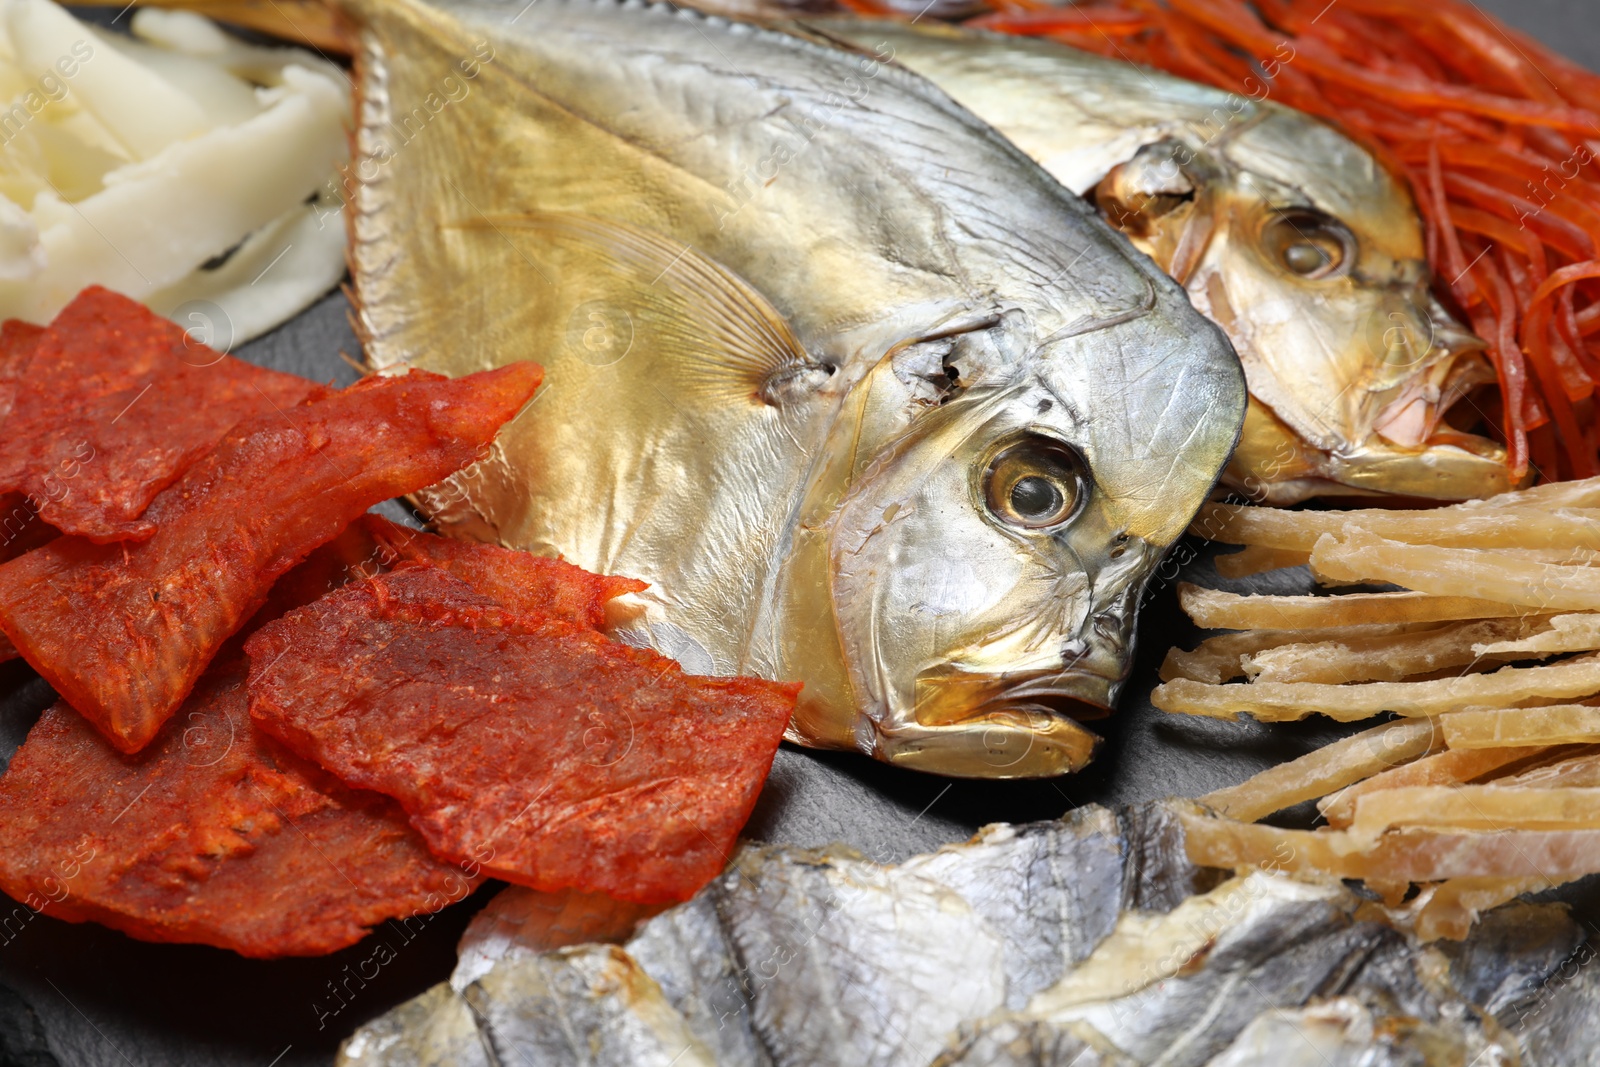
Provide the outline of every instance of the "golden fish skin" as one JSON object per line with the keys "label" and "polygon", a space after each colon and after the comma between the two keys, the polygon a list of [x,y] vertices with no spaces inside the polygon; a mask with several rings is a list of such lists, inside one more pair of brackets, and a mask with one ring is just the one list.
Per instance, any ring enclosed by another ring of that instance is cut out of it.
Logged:
{"label": "golden fish skin", "polygon": [[1225,476],[1228,484],[1274,504],[1288,504],[1314,496],[1391,494],[1438,499],[1482,498],[1512,488],[1502,445],[1451,427],[1442,416],[1473,388],[1495,381],[1481,345],[1431,294],[1421,221],[1409,190],[1365,149],[1326,124],[1300,112],[1039,40],[932,25],[827,18],[805,20],[799,31],[861,48],[892,47],[896,62],[927,77],[1071,188],[1094,199],[1107,218],[1184,285],[1197,307],[1225,329],[1244,363],[1252,401],[1243,436]]}
{"label": "golden fish skin", "polygon": [[482,464],[419,500],[444,527],[650,582],[623,632],[706,674],[748,673],[806,683],[790,737],[944,774],[1001,777],[1054,775],[1082,766],[1095,740],[1063,710],[1110,704],[1128,668],[1134,611],[1146,580],[1214,484],[1237,438],[1246,402],[1242,372],[1222,332],[1193,309],[1180,287],[1024,155],[924,81],[884,61],[665,6],[595,0],[496,3],[348,0],[361,31],[351,253],[359,330],[376,370],[418,366],[455,375],[525,357],[546,365],[546,386]]}

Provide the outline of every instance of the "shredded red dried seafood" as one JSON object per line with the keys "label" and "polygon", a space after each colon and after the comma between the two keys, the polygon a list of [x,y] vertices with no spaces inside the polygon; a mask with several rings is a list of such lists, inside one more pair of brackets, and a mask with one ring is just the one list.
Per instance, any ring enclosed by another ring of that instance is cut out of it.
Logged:
{"label": "shredded red dried seafood", "polygon": [[[991,11],[968,24],[1001,32],[1046,37],[1086,51],[1147,65],[1255,98],[1266,98],[1326,118],[1372,148],[1409,180],[1425,218],[1436,289],[1459,307],[1488,347],[1502,386],[1500,403],[1485,409],[1508,442],[1508,462],[1519,479],[1531,469],[1544,481],[1600,474],[1600,439],[1594,396],[1600,370],[1600,171],[1594,141],[1600,126],[1600,77],[1461,0],[1091,0],[1065,7],[1050,0],[987,0]],[[915,14],[921,5],[885,0],[838,0],[843,8],[876,15]]]}
{"label": "shredded red dried seafood", "polygon": [[59,694],[125,752],[135,752],[152,739],[226,640],[263,604],[274,581],[375,503],[431,484],[478,459],[497,431],[533,394],[543,373],[536,364],[521,363],[452,380],[423,372],[366,380],[339,393],[239,424],[155,500],[146,514],[159,528],[149,540],[101,545],[79,537],[61,537],[0,567],[0,629]]}
{"label": "shredded red dried seafood", "polygon": [[504,609],[440,567],[404,562],[389,574],[354,584],[263,627],[245,644],[251,659],[251,712],[258,724],[348,783],[395,796],[436,853],[546,892],[573,889],[645,904],[686,900],[722,869],[760,791],[800,688],[750,678],[696,678],[652,651],[624,646],[583,625]]}
{"label": "shredded red dried seafood", "polygon": [[149,538],[156,526],[144,513],[155,497],[240,420],[288,408],[325,388],[300,377],[253,366],[192,341],[183,329],[128,298],[97,286],[81,292],[45,330],[11,321],[0,332],[0,375],[6,383],[0,407],[10,404],[0,441],[0,492],[24,493],[44,521],[61,531],[100,541]]}
{"label": "shredded red dried seafood", "polygon": [[131,756],[120,753],[63,702],[46,711],[0,779],[0,889],[32,909],[70,921],[95,921],[144,940],[208,944],[255,957],[319,955],[353,944],[380,920],[426,915],[466,896],[481,878],[476,871],[434,858],[393,799],[349,788],[253,727],[247,711],[244,661],[238,658],[208,671],[180,712],[147,750]]}

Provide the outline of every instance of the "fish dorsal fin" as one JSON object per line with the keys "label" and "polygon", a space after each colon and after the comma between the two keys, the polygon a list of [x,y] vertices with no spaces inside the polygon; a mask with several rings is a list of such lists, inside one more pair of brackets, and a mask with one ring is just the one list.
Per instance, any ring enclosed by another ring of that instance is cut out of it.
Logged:
{"label": "fish dorsal fin", "polygon": [[[778,402],[779,395],[799,381],[827,376],[827,368],[809,356],[786,320],[761,293],[729,269],[684,243],[624,222],[573,213],[531,211],[510,215],[487,216],[461,222],[462,228],[525,229],[536,231],[545,241],[565,246],[559,269],[579,273],[584,288],[633,320],[648,322],[655,361],[674,367],[682,385],[709,399]],[[580,280],[565,276],[566,286]]]}

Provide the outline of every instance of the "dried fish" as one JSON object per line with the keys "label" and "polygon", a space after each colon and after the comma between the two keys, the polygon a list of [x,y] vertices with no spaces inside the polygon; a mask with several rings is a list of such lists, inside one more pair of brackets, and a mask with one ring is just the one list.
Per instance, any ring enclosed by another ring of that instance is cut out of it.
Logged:
{"label": "dried fish", "polygon": [[[726,874],[695,899],[648,919],[622,944],[553,945],[548,923],[528,922],[529,892],[509,889],[489,905],[464,938],[462,963],[452,981],[359,1030],[341,1050],[342,1067],[428,1063],[422,1051],[441,1034],[488,1051],[481,1062],[709,1064],[756,1067],[843,1063],[870,1065],[1242,1067],[1246,1064],[1450,1065],[1519,1063],[1513,1013],[1546,990],[1581,938],[1562,907],[1513,905],[1449,951],[1418,944],[1378,907],[1337,883],[1310,884],[1265,870],[1225,881],[1189,863],[1173,806],[1152,805],[1118,812],[1083,807],[1057,823],[988,827],[970,842],[886,867],[840,845],[818,851],[749,844]],[[1544,1026],[1589,1026],[1564,1000]]]}
{"label": "dried fish", "polygon": [[703,674],[754,674],[807,685],[789,736],[942,773],[996,777],[1052,775],[1083,765],[1095,740],[1066,713],[1098,714],[1111,705],[1127,671],[1133,620],[1143,585],[1216,478],[1237,433],[1245,400],[1241,373],[1220,331],[1193,310],[1180,288],[1035,164],[923,80],[883,61],[687,11],[606,0],[551,0],[535,5],[450,0],[350,0],[361,34],[352,271],[366,355],[379,372],[410,364],[455,374],[539,353],[550,387],[480,467],[418,496],[426,511],[455,531],[650,582],[630,634]]}
{"label": "dried fish", "polygon": [[[1227,469],[1228,484],[1273,503],[1286,504],[1312,496],[1390,494],[1449,499],[1487,496],[1511,487],[1504,448],[1486,437],[1462,432],[1445,420],[1450,409],[1495,377],[1480,342],[1431,294],[1422,221],[1408,186],[1368,149],[1316,118],[1259,96],[1231,93],[1044,40],[965,30],[926,21],[890,22],[803,16],[803,29],[894,60],[932,81],[1030,156],[1070,189],[1089,197],[1109,221],[1183,284],[1197,307],[1225,329],[1244,363],[1251,397],[1243,438]],[[788,0],[769,0],[781,12]]]}

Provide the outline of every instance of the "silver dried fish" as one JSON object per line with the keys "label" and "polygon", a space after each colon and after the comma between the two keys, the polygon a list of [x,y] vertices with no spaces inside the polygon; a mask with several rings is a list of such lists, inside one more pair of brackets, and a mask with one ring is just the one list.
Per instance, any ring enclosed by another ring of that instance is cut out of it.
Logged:
{"label": "silver dried fish", "polygon": [[[501,941],[486,972],[481,957],[450,992],[430,992],[429,1011],[473,1022],[498,1061],[550,1064],[707,1063],[736,1067],[1031,1065],[1206,1067],[1337,1065],[1440,1067],[1519,1063],[1518,1038],[1462,992],[1468,988],[1501,1004],[1526,1001],[1579,938],[1575,924],[1548,906],[1446,953],[1414,941],[1343,884],[1309,884],[1264,871],[1222,881],[1188,863],[1170,804],[1115,813],[1091,806],[1057,823],[989,827],[971,841],[893,865],[878,864],[841,845],[817,851],[750,844],[725,875],[694,900],[649,919],[623,944],[558,948]],[[344,1067],[390,1067],[417,1062],[393,1042],[380,1054],[365,1030],[345,1045]],[[1580,1025],[1574,994],[1557,993],[1547,1014],[1556,1027]],[[507,890],[474,928],[491,929],[496,911],[526,912],[525,890]],[[484,935],[468,931],[464,960]]]}
{"label": "silver dried fish", "polygon": [[455,530],[648,581],[629,639],[651,644],[698,672],[804,680],[790,738],[945,774],[992,777],[1048,776],[1083,766],[1095,741],[1071,716],[1109,708],[1126,675],[1141,588],[1214,483],[1237,437],[1245,403],[1242,373],[1221,331],[1193,309],[1181,288],[1021,152],[921,78],[883,61],[685,10],[609,0],[547,0],[535,5],[468,0],[347,0],[362,29],[351,265],[365,355],[379,371],[408,365],[455,374],[530,356],[548,368],[543,392],[480,466],[421,497],[425,511]]}

